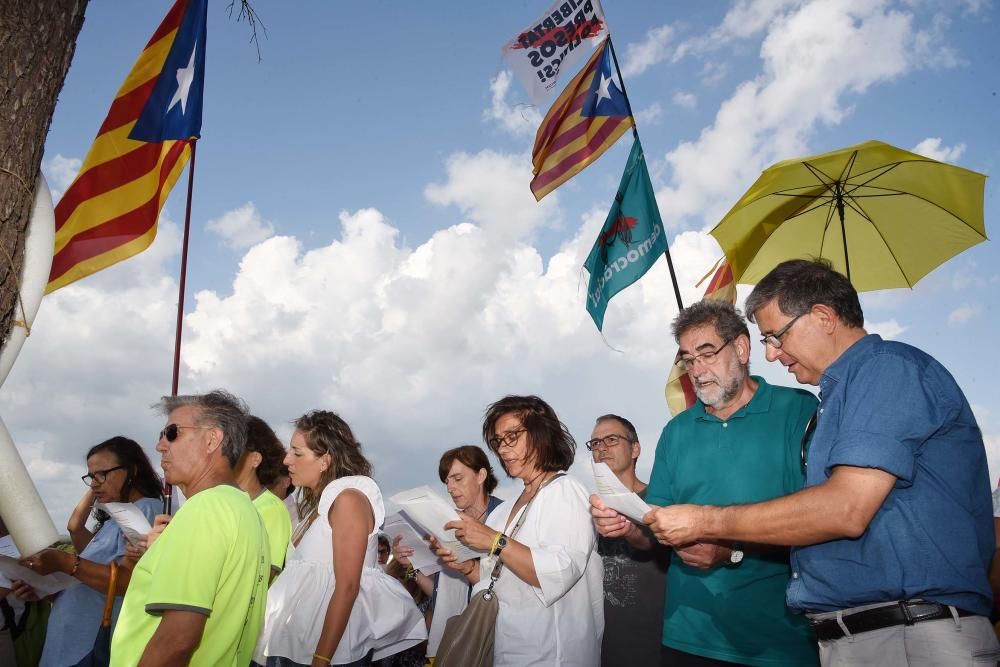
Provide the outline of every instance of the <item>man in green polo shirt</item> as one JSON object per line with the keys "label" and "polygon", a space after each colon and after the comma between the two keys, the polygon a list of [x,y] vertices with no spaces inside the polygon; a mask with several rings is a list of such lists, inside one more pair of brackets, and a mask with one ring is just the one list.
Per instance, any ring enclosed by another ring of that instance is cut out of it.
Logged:
{"label": "man in green polo shirt", "polygon": [[263,619],[271,560],[264,526],[248,495],[233,484],[232,468],[242,455],[246,444],[247,414],[241,400],[219,390],[205,395],[164,397],[159,406],[168,418],[157,445],[167,482],[179,486],[188,499],[134,567],[111,644],[111,666],[126,667],[137,665],[190,665],[196,667],[241,666],[249,665]]}
{"label": "man in green polo shirt", "polygon": [[[804,390],[770,386],[762,378],[749,375],[750,334],[741,313],[727,303],[706,299],[682,311],[673,324],[673,333],[680,347],[680,365],[688,373],[698,398],[696,404],[667,423],[660,438],[645,501],[655,506],[688,503],[723,505],[755,502],[784,495],[802,487],[804,476],[801,464],[801,439],[818,401]],[[721,543],[696,543],[674,548],[668,575],[660,662],[664,667],[744,664],[765,667],[811,665],[817,662],[816,645],[805,619],[788,612],[783,599],[790,572],[786,550]],[[597,529],[604,537],[624,537],[637,548],[651,548],[649,535],[594,497],[590,499]]]}

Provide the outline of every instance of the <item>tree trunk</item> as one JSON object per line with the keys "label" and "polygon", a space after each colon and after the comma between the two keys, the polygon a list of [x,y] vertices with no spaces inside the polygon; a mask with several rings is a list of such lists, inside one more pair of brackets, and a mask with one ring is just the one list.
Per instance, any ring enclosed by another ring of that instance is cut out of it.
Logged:
{"label": "tree trunk", "polygon": [[35,184],[40,167],[45,141],[56,103],[74,53],[77,37],[82,25],[88,0],[3,0],[0,9],[0,249],[0,348],[8,336],[14,321],[22,317],[17,301],[17,286],[22,270],[25,234],[33,204]]}

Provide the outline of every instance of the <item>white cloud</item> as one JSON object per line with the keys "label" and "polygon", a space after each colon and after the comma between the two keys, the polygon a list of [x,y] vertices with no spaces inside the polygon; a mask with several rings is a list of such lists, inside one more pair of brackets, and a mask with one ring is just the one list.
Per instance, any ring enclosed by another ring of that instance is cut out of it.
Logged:
{"label": "white cloud", "polygon": [[690,92],[678,91],[672,96],[672,101],[676,106],[687,109],[693,109],[697,104],[697,97]]}
{"label": "white cloud", "polygon": [[650,67],[661,62],[671,56],[669,46],[674,34],[674,29],[671,25],[667,24],[649,30],[642,41],[626,45],[624,63],[622,67],[622,76],[629,77],[639,75]]}
{"label": "white cloud", "polygon": [[980,313],[980,309],[978,306],[966,304],[953,310],[949,313],[948,320],[949,325],[954,326],[966,323]]}
{"label": "white cloud", "polygon": [[658,122],[662,116],[662,108],[659,102],[653,102],[651,105],[635,113],[635,118],[637,125],[642,126],[648,124],[654,124]]}
{"label": "white cloud", "polygon": [[271,222],[265,220],[252,202],[248,202],[242,206],[224,213],[221,217],[209,221],[205,226],[208,230],[217,234],[231,249],[246,249],[274,235],[274,228]]}
{"label": "white cloud", "polygon": [[877,322],[865,322],[865,329],[870,333],[879,335],[885,339],[895,339],[907,329],[894,319]]}
{"label": "white cloud", "polygon": [[737,8],[751,12],[754,29],[767,29],[761,48],[762,74],[739,85],[697,140],[683,142],[665,155],[673,178],[657,195],[667,225],[675,227],[693,224],[715,224],[768,163],[809,152],[807,138],[819,124],[837,124],[850,112],[850,95],[861,93],[876,83],[891,80],[923,64],[922,58],[934,38],[916,25],[914,17],[877,2],[815,0],[804,3],[771,2],[741,3]]}
{"label": "white cloud", "polygon": [[82,160],[78,158],[71,158],[58,154],[49,159],[42,160],[42,170],[46,178],[54,202],[57,202],[76,176],[82,165]]}
{"label": "white cloud", "polygon": [[956,162],[965,151],[966,146],[963,142],[950,147],[943,145],[941,137],[930,137],[923,140],[912,149],[912,152],[919,154],[932,159],[944,162]]}
{"label": "white cloud", "polygon": [[[412,248],[404,245],[398,227],[373,208],[341,212],[333,222],[334,239],[314,241],[275,235],[246,250],[229,289],[200,290],[186,316],[180,390],[189,393],[224,386],[247,399],[251,407],[287,437],[289,420],[310,409],[324,406],[342,413],[359,435],[387,492],[433,480],[437,457],[444,448],[477,440],[483,407],[505,394],[538,392],[551,402],[576,435],[588,433],[595,415],[615,411],[633,416],[646,447],[639,472],[648,474],[656,438],[667,416],[662,391],[675,350],[668,328],[676,309],[665,262],[660,260],[643,279],[614,298],[608,310],[604,336],[621,354],[606,346],[584,309],[587,277],[581,266],[607,213],[602,204],[589,212],[551,257],[543,257],[531,242],[537,231],[562,218],[556,195],[537,205],[526,188],[526,156],[485,151],[449,157],[442,180],[425,188],[428,199],[442,207],[442,218],[454,220]],[[166,220],[151,250],[46,297],[31,337],[0,394],[0,408],[20,449],[30,447],[29,467],[60,526],[79,497],[72,478],[83,473],[83,454],[89,446],[120,432],[152,448],[160,423],[148,407],[169,389],[175,298],[176,226]],[[686,303],[701,296],[694,283],[720,254],[716,242],[702,233],[688,232],[672,239],[671,248]],[[629,390],[601,391],[610,381]]]}
{"label": "white cloud", "polygon": [[507,101],[507,97],[511,90],[513,75],[509,70],[503,70],[490,82],[491,100],[491,107],[483,111],[483,120],[496,122],[502,129],[514,135],[523,136],[529,136],[535,133],[542,120],[542,115],[536,106],[525,104],[518,104],[512,107]]}

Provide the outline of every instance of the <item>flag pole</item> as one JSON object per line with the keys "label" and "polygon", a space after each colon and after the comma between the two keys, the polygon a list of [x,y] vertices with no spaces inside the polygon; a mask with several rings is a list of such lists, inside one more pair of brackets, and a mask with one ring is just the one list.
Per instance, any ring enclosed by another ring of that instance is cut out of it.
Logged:
{"label": "flag pole", "polygon": [[[622,75],[616,53],[610,33],[607,39],[610,48],[613,61],[619,80],[628,111],[633,120],[633,134],[635,141],[639,141],[636,119],[631,107],[630,101],[625,88],[624,79]],[[668,243],[664,253],[667,261],[670,277],[679,311],[684,308],[674,267],[671,256]]]}
{"label": "flag pole", "polygon": [[[193,187],[197,139],[193,139],[191,143],[191,153],[188,171],[189,176],[187,192],[179,283],[178,305],[176,319],[171,388],[171,396],[176,396],[178,392],[180,358],[183,322],[184,302],[186,287],[186,273],[189,242]],[[164,514],[171,514],[172,504],[172,486],[164,481]]]}

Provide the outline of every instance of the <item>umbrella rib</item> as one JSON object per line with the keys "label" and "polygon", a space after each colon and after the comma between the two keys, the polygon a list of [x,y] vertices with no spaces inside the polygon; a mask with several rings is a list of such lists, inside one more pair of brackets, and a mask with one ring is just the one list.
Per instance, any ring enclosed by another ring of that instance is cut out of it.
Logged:
{"label": "umbrella rib", "polygon": [[849,198],[844,200],[847,205],[858,213],[862,217],[869,222],[871,226],[879,236],[883,244],[893,260],[907,284],[912,290],[913,284],[894,252],[892,247],[872,219],[861,207],[859,203],[852,198]]}

